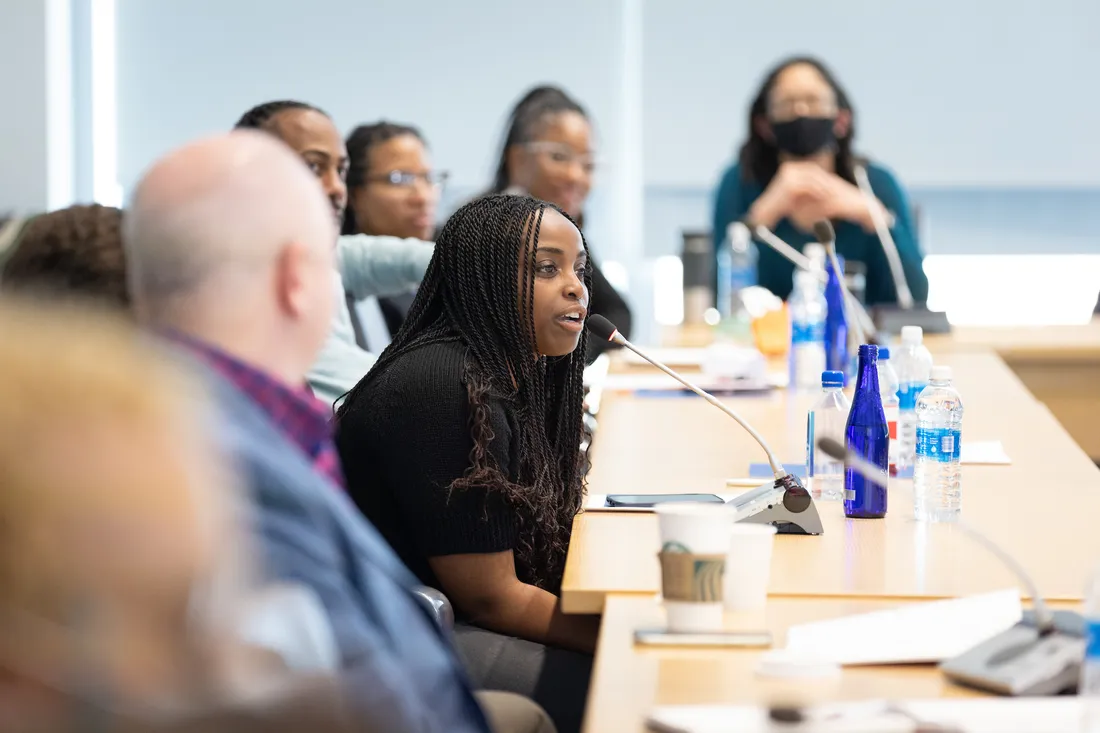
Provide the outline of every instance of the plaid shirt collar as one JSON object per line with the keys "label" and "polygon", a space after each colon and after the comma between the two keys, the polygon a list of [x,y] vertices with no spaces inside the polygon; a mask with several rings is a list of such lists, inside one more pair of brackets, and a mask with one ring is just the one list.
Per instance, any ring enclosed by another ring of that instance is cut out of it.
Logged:
{"label": "plaid shirt collar", "polygon": [[296,389],[276,378],[236,358],[213,346],[176,332],[167,334],[170,339],[186,348],[255,402],[271,421],[307,455],[316,470],[326,475],[340,487],[344,486],[342,471],[333,440],[332,410],[315,396],[305,384]]}

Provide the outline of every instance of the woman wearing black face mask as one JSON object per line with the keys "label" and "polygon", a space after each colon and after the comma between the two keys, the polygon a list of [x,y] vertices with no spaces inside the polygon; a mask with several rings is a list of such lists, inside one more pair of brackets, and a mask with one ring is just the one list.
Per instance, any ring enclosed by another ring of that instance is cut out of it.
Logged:
{"label": "woman wearing black face mask", "polygon": [[[854,166],[864,165],[877,201],[873,205],[886,214],[915,301],[926,301],[928,287],[907,195],[895,177],[885,168],[855,158],[851,149],[854,133],[854,113],[845,93],[822,63],[810,58],[794,58],[781,63],[768,75],[749,112],[749,138],[741,148],[739,162],[727,170],[717,191],[713,221],[716,245],[721,243],[729,223],[746,217],[765,226],[798,249],[813,240],[812,223],[823,218],[834,221],[837,251],[845,260],[862,262],[867,266],[866,299],[869,304],[894,303],[897,298],[887,259],[875,232],[870,207],[855,183]],[[793,265],[765,245],[759,248],[758,282],[783,298],[792,290]]]}

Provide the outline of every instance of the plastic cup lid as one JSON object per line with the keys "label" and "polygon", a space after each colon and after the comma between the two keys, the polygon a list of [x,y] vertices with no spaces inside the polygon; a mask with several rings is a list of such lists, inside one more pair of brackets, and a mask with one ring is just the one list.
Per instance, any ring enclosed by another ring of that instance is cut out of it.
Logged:
{"label": "plastic cup lid", "polygon": [[930,378],[936,381],[950,381],[952,378],[952,369],[948,366],[933,366],[931,371]]}

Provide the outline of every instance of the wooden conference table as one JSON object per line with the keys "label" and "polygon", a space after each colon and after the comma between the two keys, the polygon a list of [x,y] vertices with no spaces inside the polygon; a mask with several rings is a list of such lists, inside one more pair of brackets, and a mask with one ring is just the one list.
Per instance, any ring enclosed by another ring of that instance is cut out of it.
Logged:
{"label": "wooden conference table", "polygon": [[[963,470],[963,516],[1014,554],[1035,579],[1044,597],[1062,607],[1075,608],[1083,596],[1086,579],[1100,558],[1100,471],[1042,402],[1038,401],[994,349],[1010,349],[1036,360],[1039,356],[1098,367],[1100,351],[1086,342],[1096,331],[1082,328],[1086,340],[1042,341],[1041,334],[1020,333],[1014,348],[1010,337],[963,331],[929,343],[937,363],[951,365],[966,406],[965,441],[1001,440],[1013,463],[1009,466],[965,466]],[[745,650],[648,649],[633,646],[634,629],[662,625],[661,611],[654,599],[659,585],[657,524],[654,515],[588,512],[577,517],[563,584],[562,605],[567,613],[602,613],[604,617],[585,724],[585,731],[641,731],[646,712],[654,705],[886,697],[928,697],[974,694],[950,684],[932,667],[868,668],[846,670],[835,684],[793,684],[761,679],[753,672],[760,652]],[[896,606],[906,602],[952,597],[1017,586],[1016,580],[993,556],[951,526],[914,523],[911,501],[905,491],[895,491],[885,520],[846,520],[838,502],[817,502],[826,533],[819,537],[778,536],[771,568],[768,610],[762,619],[727,618],[729,625],[771,628],[779,647],[789,625]],[[604,392],[588,484],[590,493],[723,492],[726,478],[747,476],[749,463],[764,461],[761,450],[733,421],[696,397],[646,397]],[[801,463],[805,450],[805,415],[816,396],[778,392],[729,400],[762,433],[782,460]]]}

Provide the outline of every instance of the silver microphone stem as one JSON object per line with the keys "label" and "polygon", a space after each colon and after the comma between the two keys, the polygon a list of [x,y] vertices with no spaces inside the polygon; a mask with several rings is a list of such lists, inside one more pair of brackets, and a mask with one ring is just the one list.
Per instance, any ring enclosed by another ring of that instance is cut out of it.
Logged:
{"label": "silver microphone stem", "polygon": [[873,330],[873,322],[863,307],[850,292],[844,282],[844,276],[835,251],[835,244],[831,242],[825,245],[830,263],[836,274],[843,294],[843,305],[849,322],[852,327],[857,340],[857,346],[868,343],[866,333],[866,325],[869,321]]}
{"label": "silver microphone stem", "polygon": [[613,336],[612,340],[633,352],[674,379],[705,400],[722,411],[737,422],[752,436],[765,452],[776,479],[783,479],[788,475],[761,435],[732,409],[673,370],[636,347],[622,335],[616,331]]}
{"label": "silver microphone stem", "polygon": [[[806,256],[762,225],[757,225],[752,231],[753,235],[766,243],[801,270],[814,272],[811,261]],[[821,277],[822,273],[813,273],[823,282],[827,281],[827,276]]]}
{"label": "silver microphone stem", "polygon": [[896,244],[893,239],[883,212],[873,192],[864,166],[856,165],[853,171],[858,187],[863,195],[870,215],[888,261],[897,294],[899,306],[905,310],[912,310],[914,303]]}
{"label": "silver microphone stem", "polygon": [[[1053,616],[1034,581],[1014,557],[983,533],[969,525],[960,518],[953,523],[958,529],[992,553],[1010,569],[1030,595],[1034,606],[1037,628],[1043,631],[1053,628],[1054,624]],[[819,449],[833,459],[843,461],[846,466],[868,480],[880,485],[883,479],[881,469],[854,451],[845,448],[835,440],[823,437],[816,443]]]}

